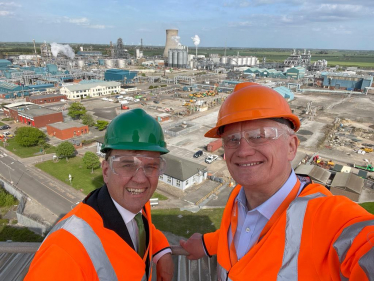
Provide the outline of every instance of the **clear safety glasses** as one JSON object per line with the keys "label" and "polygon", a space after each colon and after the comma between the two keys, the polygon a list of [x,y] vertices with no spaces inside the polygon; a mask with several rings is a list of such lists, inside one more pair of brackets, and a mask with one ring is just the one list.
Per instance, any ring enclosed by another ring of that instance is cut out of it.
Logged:
{"label": "clear safety glasses", "polygon": [[146,177],[157,177],[165,172],[166,164],[165,160],[161,157],[147,157],[139,155],[121,155],[119,156],[115,155],[109,157],[109,164],[112,171],[116,174],[122,177],[127,178],[131,178],[137,173],[139,169],[142,169]]}
{"label": "clear safety glasses", "polygon": [[222,138],[223,143],[225,148],[238,148],[241,142],[241,139],[244,138],[249,145],[253,146],[265,144],[267,141],[279,139],[278,138],[287,131],[272,127],[265,127],[261,128],[252,130],[244,131],[228,135]]}

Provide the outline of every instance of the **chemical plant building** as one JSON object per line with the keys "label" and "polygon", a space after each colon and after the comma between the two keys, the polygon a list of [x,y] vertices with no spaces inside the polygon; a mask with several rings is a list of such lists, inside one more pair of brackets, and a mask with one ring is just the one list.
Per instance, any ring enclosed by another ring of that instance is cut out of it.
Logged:
{"label": "chemical plant building", "polygon": [[30,102],[36,104],[43,104],[48,103],[59,102],[64,99],[66,99],[66,97],[65,95],[57,94],[47,94],[45,95],[35,95],[27,97],[26,98],[26,102]]}
{"label": "chemical plant building", "polygon": [[113,93],[119,93],[121,90],[121,84],[118,82],[110,82],[102,81],[100,82],[86,83],[74,84],[76,85],[63,86],[60,90],[60,94],[65,96],[69,99],[73,100],[76,99],[80,99],[90,97],[96,97],[110,95]]}
{"label": "chemical plant building", "polygon": [[323,81],[322,86],[331,90],[351,90],[364,92],[366,87],[367,88],[371,87],[373,80],[373,76],[364,76],[366,77],[355,75],[347,75],[335,73],[322,73],[322,77]]}
{"label": "chemical plant building", "polygon": [[63,123],[65,122],[60,122],[49,124],[46,126],[47,130],[47,133],[49,136],[58,138],[62,140],[66,140],[69,139],[89,133],[89,129],[88,126],[74,121],[70,121],[70,122]]}

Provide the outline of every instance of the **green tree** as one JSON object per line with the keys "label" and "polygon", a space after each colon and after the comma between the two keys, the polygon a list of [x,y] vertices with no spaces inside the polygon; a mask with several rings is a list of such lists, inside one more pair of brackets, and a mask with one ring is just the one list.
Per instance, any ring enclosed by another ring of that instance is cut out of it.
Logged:
{"label": "green tree", "polygon": [[99,158],[95,153],[88,151],[84,154],[83,158],[83,162],[85,165],[87,169],[91,169],[91,173],[93,173],[94,169],[99,168],[101,164],[99,160]]}
{"label": "green tree", "polygon": [[66,161],[68,161],[68,157],[73,157],[75,152],[75,149],[73,145],[69,142],[65,141],[66,142],[63,142],[56,147],[56,154],[59,158],[66,157]]}
{"label": "green tree", "polygon": [[15,134],[15,140],[20,146],[27,147],[35,146],[39,144],[39,141],[44,141],[46,140],[46,136],[43,132],[36,128],[32,127],[20,127],[16,129]]}
{"label": "green tree", "polygon": [[96,125],[95,125],[99,131],[102,131],[103,130],[108,126],[109,122],[104,120],[97,120]]}
{"label": "green tree", "polygon": [[84,113],[86,114],[82,115],[81,119],[83,124],[88,126],[91,127],[95,125],[95,122],[92,115],[88,113]]}
{"label": "green tree", "polygon": [[82,104],[78,102],[73,102],[68,109],[68,115],[74,119],[80,119],[82,115],[84,115],[86,113],[86,109]]}

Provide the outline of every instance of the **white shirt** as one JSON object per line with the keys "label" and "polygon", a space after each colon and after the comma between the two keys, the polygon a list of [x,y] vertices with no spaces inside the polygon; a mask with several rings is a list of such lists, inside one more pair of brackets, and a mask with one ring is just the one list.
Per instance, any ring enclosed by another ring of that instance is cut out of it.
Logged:
{"label": "white shirt", "polygon": [[[234,244],[236,249],[238,260],[242,258],[252,247],[257,241],[262,231],[266,224],[291,191],[296,183],[297,179],[296,175],[292,169],[290,176],[283,186],[270,198],[259,206],[252,210],[248,211],[246,198],[244,188],[241,189],[235,200],[238,202],[238,224],[234,239]],[[233,238],[232,239],[231,225],[228,232],[228,237],[229,245],[231,245]],[[299,194],[306,182],[301,182],[301,184],[298,193]]]}
{"label": "white shirt", "polygon": [[[122,217],[125,223],[131,238],[136,252],[139,243],[138,242],[138,227],[136,222],[134,218],[136,214],[133,213],[124,208],[120,205],[112,198],[112,200],[115,206]],[[171,249],[169,248],[161,251],[155,255],[153,257],[153,262],[155,263],[164,255],[168,253],[171,253]]]}

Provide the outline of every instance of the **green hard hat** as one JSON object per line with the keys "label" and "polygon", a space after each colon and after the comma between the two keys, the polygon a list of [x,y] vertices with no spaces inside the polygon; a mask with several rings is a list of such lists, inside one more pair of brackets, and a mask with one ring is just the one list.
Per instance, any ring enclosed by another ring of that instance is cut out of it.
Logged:
{"label": "green hard hat", "polygon": [[105,134],[104,141],[100,151],[105,154],[109,149],[124,150],[131,150],[154,151],[164,154],[170,152],[166,147],[166,143],[164,139],[164,135],[161,127],[159,123],[142,109],[132,109],[115,117],[108,126]]}

